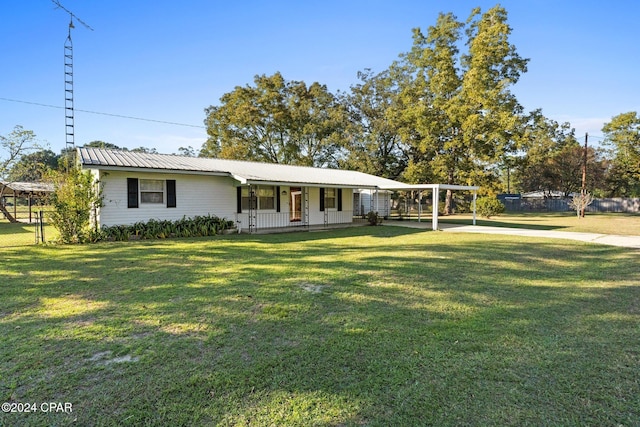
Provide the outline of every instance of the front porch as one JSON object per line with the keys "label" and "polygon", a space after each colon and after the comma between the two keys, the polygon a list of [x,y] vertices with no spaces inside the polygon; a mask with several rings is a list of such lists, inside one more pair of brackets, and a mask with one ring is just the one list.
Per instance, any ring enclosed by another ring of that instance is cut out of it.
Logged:
{"label": "front porch", "polygon": [[235,218],[235,222],[239,232],[254,233],[283,232],[299,230],[315,230],[346,227],[356,225],[367,224],[366,218],[361,215],[354,215],[354,211],[337,211],[328,209],[321,213],[322,221],[310,221],[310,215],[304,211],[276,212],[264,212],[256,211],[244,213],[236,213]]}

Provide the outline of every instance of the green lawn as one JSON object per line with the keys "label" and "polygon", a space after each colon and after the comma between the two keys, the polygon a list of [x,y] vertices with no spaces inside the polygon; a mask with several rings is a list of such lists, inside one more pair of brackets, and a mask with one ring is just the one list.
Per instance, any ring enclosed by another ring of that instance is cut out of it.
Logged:
{"label": "green lawn", "polygon": [[255,236],[245,235],[73,246],[38,246],[3,249],[0,271],[0,401],[30,403],[69,402],[73,413],[10,413],[0,414],[0,425],[103,425],[192,426],[197,425],[284,426],[551,425],[633,426],[640,420],[640,254],[633,250],[574,242],[493,235],[445,233],[381,226],[318,232]]}
{"label": "green lawn", "polygon": [[[508,213],[493,217],[489,219],[477,217],[477,225],[524,228],[577,232],[584,232],[606,234],[629,235],[640,235],[640,214],[627,214],[611,213],[607,214],[601,213],[587,213],[584,218],[578,218],[575,213],[567,212],[565,213]],[[448,217],[440,216],[438,221],[446,223],[472,224],[472,214],[461,214]]]}
{"label": "green lawn", "polygon": [[[31,224],[23,223],[11,223],[5,219],[0,219],[0,248],[19,246],[34,245],[36,242],[36,236],[35,223]],[[50,241],[58,237],[60,235],[54,227],[45,223],[44,232],[45,240]]]}

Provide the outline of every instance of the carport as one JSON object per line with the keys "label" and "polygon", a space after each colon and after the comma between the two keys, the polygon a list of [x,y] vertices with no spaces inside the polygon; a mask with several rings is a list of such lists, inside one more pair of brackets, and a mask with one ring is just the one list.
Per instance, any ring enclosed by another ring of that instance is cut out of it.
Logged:
{"label": "carport", "polygon": [[[479,186],[460,185],[442,184],[418,184],[410,185],[409,184],[391,188],[383,188],[387,190],[406,191],[418,191],[420,200],[422,197],[422,192],[426,192],[431,191],[432,195],[432,230],[438,230],[438,212],[440,191],[446,190],[457,191],[473,191],[473,225],[476,225],[476,207],[477,191],[479,190]],[[420,214],[420,210],[418,220],[421,221]]]}
{"label": "carport", "polygon": [[[50,183],[22,182],[0,182],[0,212],[11,222],[17,222],[18,218],[17,209],[17,202],[18,198],[23,198],[27,200],[29,216],[29,222],[32,222],[32,207],[34,198],[42,198],[54,192],[54,185]],[[13,197],[13,208],[11,213],[7,208],[6,198]]]}

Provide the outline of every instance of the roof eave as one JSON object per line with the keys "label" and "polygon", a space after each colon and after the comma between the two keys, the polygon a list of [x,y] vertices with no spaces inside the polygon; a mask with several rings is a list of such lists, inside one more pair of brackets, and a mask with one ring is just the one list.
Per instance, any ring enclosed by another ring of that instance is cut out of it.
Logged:
{"label": "roof eave", "polygon": [[122,166],[118,166],[94,164],[85,164],[81,165],[86,169],[89,169],[105,171],[116,171],[133,172],[173,174],[205,175],[212,176],[220,176],[231,177],[235,179],[239,179],[227,172],[215,171],[208,171],[186,170],[175,169],[153,168]]}
{"label": "roof eave", "polygon": [[380,188],[374,185],[356,184],[341,184],[333,183],[311,182],[280,181],[266,180],[247,179],[241,184],[246,185],[275,185],[280,186],[303,187],[329,187],[334,188],[357,189],[377,189]]}

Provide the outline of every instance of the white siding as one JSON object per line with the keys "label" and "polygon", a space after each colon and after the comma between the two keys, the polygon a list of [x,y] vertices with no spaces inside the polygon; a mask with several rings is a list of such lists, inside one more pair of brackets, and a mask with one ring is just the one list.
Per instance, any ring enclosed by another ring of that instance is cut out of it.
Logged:
{"label": "white siding", "polygon": [[[99,224],[108,226],[123,224],[132,224],[139,221],[148,221],[149,219],[174,220],[201,215],[213,215],[231,220],[235,218],[236,202],[236,190],[232,178],[201,175],[174,174],[114,171],[102,172],[100,174],[100,179],[103,184],[104,205],[99,211]],[[173,178],[176,182],[176,208],[166,208],[166,199],[164,204],[148,204],[140,203],[138,208],[127,208],[127,178],[168,180]]]}
{"label": "white siding", "polygon": [[[246,230],[249,226],[248,211],[237,215],[237,190],[233,179],[226,177],[169,173],[157,173],[118,171],[102,171],[97,175],[103,185],[104,205],[98,212],[98,220],[100,225],[108,226],[133,223],[152,219],[165,220],[174,220],[201,215],[213,215],[233,221],[240,221],[240,226]],[[326,212],[320,211],[320,190],[317,186],[307,188],[309,200],[309,216],[301,221],[290,221],[290,186],[280,186],[280,213],[275,210],[258,210],[255,221],[258,228],[284,227],[306,225],[324,225]],[[166,208],[166,191],[164,204],[150,204],[140,203],[138,208],[127,208],[127,178],[158,180],[176,180],[176,208]],[[352,222],[353,190],[344,188],[342,192],[342,211],[338,211],[336,202],[336,208],[327,209],[327,219],[329,224]],[[304,202],[302,215],[304,216]],[[283,196],[282,191],[287,191]]]}
{"label": "white siding", "polygon": [[309,196],[309,225],[320,225],[324,224],[324,212],[320,211],[320,189],[316,187],[310,187],[308,192]]}
{"label": "white siding", "polygon": [[[353,211],[352,211],[353,189],[342,189],[342,211],[337,211],[337,206],[338,202],[336,200],[336,208],[327,209],[328,220],[329,224],[346,223],[352,222]],[[325,218],[325,212],[320,210],[320,189],[312,186],[309,190],[310,202],[309,206],[310,220],[310,225],[320,225],[324,224]]]}

